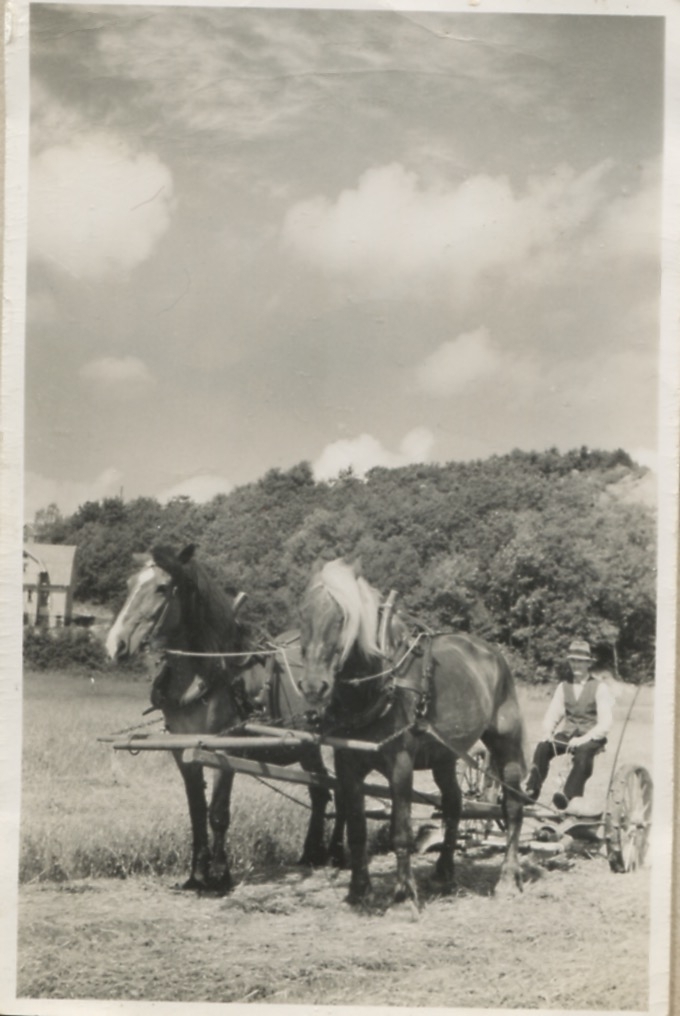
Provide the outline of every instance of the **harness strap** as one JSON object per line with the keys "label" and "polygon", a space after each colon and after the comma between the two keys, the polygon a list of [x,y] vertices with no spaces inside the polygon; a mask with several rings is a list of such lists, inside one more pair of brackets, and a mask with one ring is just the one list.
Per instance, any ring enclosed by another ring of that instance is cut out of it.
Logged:
{"label": "harness strap", "polygon": [[378,645],[381,653],[384,658],[388,658],[388,635],[397,596],[396,590],[392,589],[389,594],[384,604],[381,608],[381,614],[378,637]]}

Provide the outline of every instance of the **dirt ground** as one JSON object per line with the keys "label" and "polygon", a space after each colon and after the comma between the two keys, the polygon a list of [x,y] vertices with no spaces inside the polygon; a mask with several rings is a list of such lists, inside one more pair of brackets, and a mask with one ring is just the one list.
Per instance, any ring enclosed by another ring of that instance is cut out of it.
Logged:
{"label": "dirt ground", "polygon": [[387,907],[393,878],[393,858],[387,854],[372,861],[377,906],[362,914],[343,902],[349,878],[347,872],[295,870],[243,881],[228,898],[202,898],[174,890],[171,883],[159,879],[102,880],[26,886],[21,893],[19,995],[30,997],[320,1004],[639,1010],[647,1008],[647,966],[640,951],[647,932],[648,871],[613,875],[604,857],[560,857],[539,863],[524,856],[525,891],[516,899],[491,896],[500,858],[460,859],[456,894],[436,897],[426,888],[433,855],[415,858],[422,908],[419,913],[411,904]]}

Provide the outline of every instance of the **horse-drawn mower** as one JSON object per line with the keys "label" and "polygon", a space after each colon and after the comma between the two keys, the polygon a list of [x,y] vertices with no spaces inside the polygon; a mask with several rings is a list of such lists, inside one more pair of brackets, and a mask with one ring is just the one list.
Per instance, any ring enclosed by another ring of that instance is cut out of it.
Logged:
{"label": "horse-drawn mower", "polygon": [[[159,546],[130,583],[130,594],[106,641],[114,661],[155,643],[163,661],[152,687],[152,705],[162,711],[168,733],[153,735],[133,729],[128,736],[107,738],[118,751],[172,751],[184,780],[192,823],[193,853],[188,889],[212,884],[224,892],[232,885],[225,846],[233,774],[306,785],[312,805],[302,859],[315,864],[325,855],[324,824],[331,791],[337,791],[330,856],[340,858],[345,824],[352,868],[349,900],[358,903],[370,895],[365,818],[390,818],[391,841],[397,861],[395,899],[418,898],[409,860],[413,841],[423,849],[438,849],[434,877],[443,887],[452,886],[459,799],[453,766],[463,793],[459,843],[467,851],[498,846],[505,850],[499,880],[509,887],[521,884],[518,847],[550,852],[577,841],[605,850],[613,871],[632,871],[644,862],[651,820],[652,780],[641,766],[616,767],[617,750],[605,800],[597,814],[575,819],[522,799],[524,725],[512,673],[498,648],[465,633],[435,632],[396,608],[394,592],[384,601],[354,566],[339,558],[314,570],[300,608],[301,628],[263,646],[249,643],[235,615],[241,600],[225,592],[187,546],[180,554]],[[215,769],[212,804],[207,808],[202,768]],[[364,812],[365,796],[392,804]],[[414,784],[414,772],[430,772],[424,789]],[[490,758],[472,748],[479,737],[490,747]],[[365,782],[376,768],[387,784]],[[419,821],[412,809],[422,806],[429,812]],[[213,847],[208,843],[207,816],[212,827]],[[527,821],[521,842],[522,804]],[[334,755],[335,774],[328,770]]]}
{"label": "horse-drawn mower", "polygon": [[[524,805],[525,825],[520,849],[545,858],[574,850],[605,854],[613,872],[631,872],[642,866],[648,849],[654,785],[646,767],[624,763],[612,772],[602,809],[593,813],[575,815],[536,803]],[[136,754],[142,751],[182,751],[183,761],[226,772],[245,774],[262,780],[337,789],[333,775],[307,772],[286,766],[274,765],[246,757],[268,748],[295,748],[307,743],[330,749],[376,752],[376,744],[355,739],[326,737],[306,731],[274,727],[262,722],[248,722],[228,736],[131,733],[127,736],[102,738],[118,750]],[[480,744],[456,764],[463,800],[457,848],[472,857],[504,849],[504,824],[499,781],[490,773],[488,752]],[[436,851],[442,839],[440,794],[415,788],[411,800],[421,813],[414,823],[414,844],[419,852]],[[375,803],[365,811],[368,819],[389,821],[390,810],[383,802],[391,800],[389,787],[378,783],[364,783],[364,794]]]}

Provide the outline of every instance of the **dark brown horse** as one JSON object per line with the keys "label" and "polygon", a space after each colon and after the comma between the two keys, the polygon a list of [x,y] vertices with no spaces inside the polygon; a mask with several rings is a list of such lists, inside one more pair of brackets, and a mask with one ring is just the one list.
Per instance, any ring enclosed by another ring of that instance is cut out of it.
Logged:
{"label": "dark brown horse", "polygon": [[338,790],[346,817],[351,864],[350,903],[366,901],[371,891],[367,857],[363,781],[371,768],[381,771],[389,781],[392,797],[392,836],[397,865],[395,901],[418,897],[410,866],[411,826],[411,799],[414,769],[430,769],[441,794],[445,829],[444,844],[434,872],[434,882],[444,890],[452,887],[454,876],[453,856],[461,810],[461,792],[456,779],[456,758],[481,739],[490,751],[493,767],[503,785],[503,807],[508,839],[499,884],[514,890],[522,887],[518,848],[522,816],[521,779],[526,770],[523,725],[512,675],[501,653],[472,635],[416,633],[397,613],[380,615],[380,595],[360,575],[357,569],[340,559],[327,564],[313,574],[300,608],[303,674],[300,686],[305,698],[317,707],[323,730],[377,743],[377,753],[337,750],[335,757]]}
{"label": "dark brown horse", "polygon": [[[152,703],[162,709],[167,730],[174,734],[213,734],[239,730],[257,704],[260,721],[263,708],[268,722],[299,726],[309,707],[296,686],[300,666],[298,633],[288,633],[276,639],[277,654],[258,656],[249,645],[234,612],[234,597],[226,593],[194,555],[192,545],[178,555],[166,547],[157,547],[139,572],[129,580],[129,596],[108,634],[107,648],[114,661],[137,652],[147,644],[164,654],[164,663],[152,686]],[[233,773],[216,771],[209,808],[206,798],[202,766],[183,762],[181,751],[172,752],[184,780],[192,828],[192,859],[190,876],[182,888],[226,892],[233,886],[226,851]],[[323,787],[310,786],[311,814],[300,863],[323,864],[329,855],[324,845],[324,817],[331,794]],[[313,745],[240,751],[229,749],[232,754],[285,765],[297,762],[308,772],[327,774],[319,748]],[[342,846],[342,830],[338,824],[331,838],[337,852]],[[208,823],[213,836],[210,845]]]}

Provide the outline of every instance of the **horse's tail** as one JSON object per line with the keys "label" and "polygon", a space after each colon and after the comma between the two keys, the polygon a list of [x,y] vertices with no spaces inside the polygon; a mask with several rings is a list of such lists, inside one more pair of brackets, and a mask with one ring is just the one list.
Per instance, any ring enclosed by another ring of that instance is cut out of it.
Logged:
{"label": "horse's tail", "polygon": [[521,727],[521,737],[522,759],[524,770],[525,777],[529,771],[531,756],[531,747],[526,723],[522,712],[520,711],[519,716],[519,720]]}
{"label": "horse's tail", "polygon": [[517,686],[511,669],[503,654],[499,652],[503,677],[501,682],[503,698],[505,702],[509,701],[515,704],[517,719],[517,737],[521,754],[520,759],[524,770],[523,775],[528,774],[531,757],[531,749],[528,732],[523,713],[521,709],[517,692]]}

